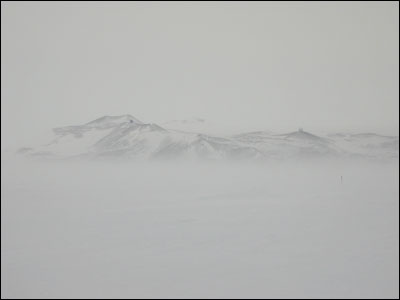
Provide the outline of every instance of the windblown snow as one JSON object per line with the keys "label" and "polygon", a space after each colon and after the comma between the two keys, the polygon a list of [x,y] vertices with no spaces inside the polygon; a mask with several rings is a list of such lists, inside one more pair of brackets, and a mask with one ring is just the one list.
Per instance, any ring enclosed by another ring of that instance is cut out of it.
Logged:
{"label": "windblown snow", "polygon": [[213,299],[276,299],[399,298],[399,199],[398,138],[370,133],[315,134],[301,129],[282,134],[265,130],[226,135],[215,135],[187,130],[187,125],[200,122],[175,122],[160,125],[141,121],[130,115],[102,117],[85,124],[53,129],[54,137],[48,144],[20,149],[18,155],[2,152],[1,209],[1,239],[2,243],[1,286],[2,298],[24,298]]}
{"label": "windblown snow", "polygon": [[[46,298],[203,299],[255,298],[260,299],[288,298],[321,299],[353,298],[358,299],[396,299],[399,295],[399,223],[398,164],[363,162],[324,163],[320,162],[251,164],[239,163],[201,163],[193,164],[154,162],[141,163],[135,162],[31,161],[20,157],[20,161],[2,160],[2,277],[2,298]],[[151,131],[157,141],[163,133]]]}

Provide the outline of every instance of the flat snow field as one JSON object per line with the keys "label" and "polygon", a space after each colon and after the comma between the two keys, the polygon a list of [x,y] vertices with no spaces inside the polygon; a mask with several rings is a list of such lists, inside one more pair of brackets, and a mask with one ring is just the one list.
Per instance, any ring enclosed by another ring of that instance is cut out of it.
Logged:
{"label": "flat snow field", "polygon": [[282,163],[254,165],[234,163],[230,164],[132,163],[29,162],[2,157],[1,182],[1,298],[399,298],[399,176],[398,161],[391,163]]}

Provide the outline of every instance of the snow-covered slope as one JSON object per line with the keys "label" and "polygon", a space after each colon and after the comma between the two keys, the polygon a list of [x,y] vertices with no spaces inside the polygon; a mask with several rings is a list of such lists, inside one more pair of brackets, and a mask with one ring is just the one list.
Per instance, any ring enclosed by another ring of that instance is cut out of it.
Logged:
{"label": "snow-covered slope", "polygon": [[261,155],[256,149],[246,146],[239,145],[227,139],[208,136],[206,135],[169,130],[167,130],[155,124],[132,124],[126,123],[117,127],[109,134],[100,140],[92,147],[93,151],[92,154],[96,156],[128,157],[135,158],[150,158],[154,159],[171,158],[189,158],[193,159],[200,158],[206,159],[237,158],[243,157],[250,158],[255,158]]}
{"label": "snow-covered slope", "polygon": [[338,146],[353,156],[360,156],[374,158],[398,158],[399,154],[399,138],[395,136],[387,136],[370,133],[348,134],[339,133],[335,134],[329,135],[329,138],[333,140]]}
{"label": "snow-covered slope", "polygon": [[142,122],[130,115],[121,116],[105,116],[83,125],[54,128],[55,137],[50,143],[34,148],[23,147],[18,153],[36,156],[43,156],[59,158],[72,157],[100,158],[105,157],[112,158],[151,159],[176,158],[205,159],[252,159],[262,157],[262,153],[251,146],[238,143],[231,139],[215,137],[202,134],[166,129],[156,124]]}
{"label": "snow-covered slope", "polygon": [[264,153],[266,157],[277,159],[322,157],[336,157],[341,154],[344,154],[342,150],[329,140],[301,130],[285,134],[275,134],[263,131],[246,133],[234,136],[235,139],[241,142],[252,145]]}
{"label": "snow-covered slope", "polygon": [[[398,137],[383,136],[375,134],[335,134],[322,137],[300,130],[284,134],[276,134],[266,131],[250,132],[226,137],[222,137],[187,131],[162,127],[156,124],[142,122],[130,115],[105,116],[82,125],[62,127],[53,129],[55,136],[50,143],[35,148],[25,147],[19,150],[20,154],[60,158],[71,157],[100,158],[160,159],[182,158],[187,159],[245,159],[278,160],[287,159],[357,157],[372,159],[389,159],[398,158],[399,148]],[[194,123],[202,122],[202,120],[195,119]]]}

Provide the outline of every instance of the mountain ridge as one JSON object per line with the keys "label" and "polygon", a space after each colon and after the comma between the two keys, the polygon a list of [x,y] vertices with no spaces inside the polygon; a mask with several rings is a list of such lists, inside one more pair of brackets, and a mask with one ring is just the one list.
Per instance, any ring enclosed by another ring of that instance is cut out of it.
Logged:
{"label": "mountain ridge", "polygon": [[243,159],[252,160],[320,158],[359,157],[370,159],[389,159],[398,158],[399,146],[398,137],[386,136],[370,133],[348,134],[332,134],[325,136],[320,136],[300,129],[292,132],[281,134],[276,134],[269,131],[256,131],[226,136],[219,136],[195,132],[181,131],[177,129],[166,128],[154,123],[145,123],[128,114],[116,116],[103,116],[82,125],[65,126],[52,129],[55,136],[50,143],[36,147],[24,147],[17,152],[22,155],[61,158],[84,157],[105,157],[139,159],[182,158],[219,160],[220,159]]}

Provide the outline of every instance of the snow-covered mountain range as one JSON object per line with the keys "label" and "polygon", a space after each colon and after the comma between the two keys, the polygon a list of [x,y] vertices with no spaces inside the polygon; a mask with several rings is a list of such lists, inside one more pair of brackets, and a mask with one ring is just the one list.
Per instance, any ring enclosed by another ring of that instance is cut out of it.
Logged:
{"label": "snow-covered mountain range", "polygon": [[[189,122],[175,121],[164,123],[162,127],[156,124],[143,122],[129,115],[105,116],[82,125],[62,127],[53,129],[55,137],[50,143],[33,148],[21,148],[18,153],[26,155],[53,158],[119,158],[142,159],[202,159],[217,160],[221,159],[244,160],[273,160],[331,158],[363,158],[379,160],[389,160],[399,158],[399,138],[395,136],[384,136],[371,133],[353,134],[344,134],[340,133],[323,136],[318,136],[302,130],[281,134],[272,133],[268,131],[251,132],[226,136],[219,136],[187,131],[187,124],[204,123],[203,119],[195,119]],[[182,123],[184,128],[180,130]]]}

